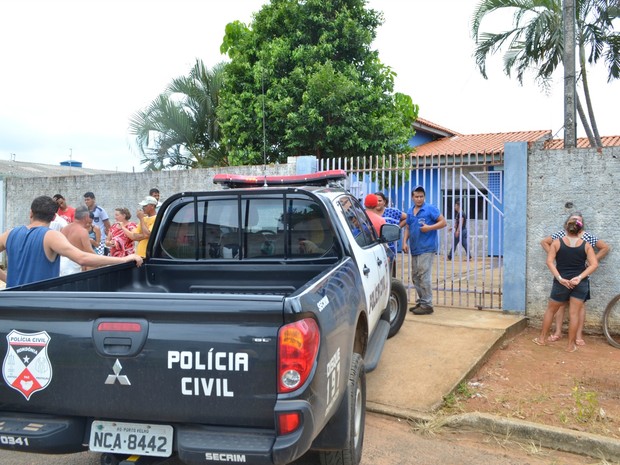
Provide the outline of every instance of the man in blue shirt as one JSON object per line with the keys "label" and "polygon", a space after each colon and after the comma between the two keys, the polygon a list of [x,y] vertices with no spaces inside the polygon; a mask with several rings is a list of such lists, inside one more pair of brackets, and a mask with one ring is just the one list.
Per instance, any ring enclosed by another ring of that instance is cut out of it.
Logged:
{"label": "man in blue shirt", "polygon": [[447,223],[444,217],[435,206],[425,202],[425,189],[421,186],[417,186],[412,193],[412,198],[414,206],[408,210],[406,226],[403,237],[403,251],[408,254],[411,250],[412,281],[416,290],[417,298],[416,305],[410,309],[414,314],[423,315],[433,313],[432,294],[432,267],[433,259],[438,249],[438,230],[446,227]]}

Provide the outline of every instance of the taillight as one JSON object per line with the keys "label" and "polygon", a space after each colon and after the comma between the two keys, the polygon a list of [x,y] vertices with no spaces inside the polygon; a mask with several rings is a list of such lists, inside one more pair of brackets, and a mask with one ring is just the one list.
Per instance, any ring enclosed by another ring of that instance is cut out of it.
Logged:
{"label": "taillight", "polygon": [[290,433],[294,431],[299,427],[300,421],[300,414],[297,412],[290,412],[288,413],[282,413],[278,414],[278,435],[285,435]]}
{"label": "taillight", "polygon": [[278,393],[284,393],[291,392],[304,384],[311,372],[318,352],[320,337],[318,326],[314,319],[304,319],[286,325],[280,328],[278,336]]}
{"label": "taillight", "polygon": [[97,327],[97,331],[120,332],[141,332],[142,330],[140,323],[128,322],[118,322],[109,321],[105,322],[101,322]]}

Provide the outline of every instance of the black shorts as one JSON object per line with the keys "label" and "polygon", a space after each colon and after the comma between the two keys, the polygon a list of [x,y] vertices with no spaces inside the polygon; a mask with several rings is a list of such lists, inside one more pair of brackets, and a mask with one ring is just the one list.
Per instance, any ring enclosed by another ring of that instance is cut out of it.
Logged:
{"label": "black shorts", "polygon": [[561,284],[556,279],[553,282],[550,299],[559,302],[567,302],[572,297],[584,301],[589,298],[589,292],[590,288],[588,278],[580,282],[577,286],[572,289],[569,289]]}

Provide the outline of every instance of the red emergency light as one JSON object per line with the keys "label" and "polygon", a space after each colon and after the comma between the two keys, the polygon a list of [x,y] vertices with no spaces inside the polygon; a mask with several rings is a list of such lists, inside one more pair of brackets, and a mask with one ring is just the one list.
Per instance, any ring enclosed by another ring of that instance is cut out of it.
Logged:
{"label": "red emergency light", "polygon": [[246,187],[280,186],[325,186],[332,182],[341,181],[347,178],[345,170],[330,170],[309,174],[281,176],[276,175],[270,176],[252,176],[228,174],[217,174],[212,181],[216,184],[221,184],[227,187],[233,188]]}

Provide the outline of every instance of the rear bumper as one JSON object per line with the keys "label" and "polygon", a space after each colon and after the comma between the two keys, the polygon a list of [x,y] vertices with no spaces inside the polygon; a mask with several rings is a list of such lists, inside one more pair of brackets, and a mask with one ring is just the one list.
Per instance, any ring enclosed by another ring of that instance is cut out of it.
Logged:
{"label": "rear bumper", "polygon": [[77,417],[59,417],[47,415],[19,414],[1,412],[0,417],[0,449],[6,449],[33,453],[56,454],[65,454],[83,451],[87,448],[83,444],[86,419]]}
{"label": "rear bumper", "polygon": [[[299,412],[301,421],[299,428],[287,435],[277,437],[274,430],[173,424],[175,432],[175,450],[181,460],[189,465],[211,463],[231,462],[260,465],[281,465],[289,463],[301,456],[309,449],[316,434],[311,406],[307,401],[287,400],[277,402],[276,412]],[[84,451],[90,422],[84,418],[26,414],[17,414],[0,412],[0,449],[7,449],[32,453],[51,454],[64,454]]]}
{"label": "rear bumper", "polygon": [[314,427],[314,420],[310,404],[305,401],[279,401],[276,405],[275,413],[284,412],[299,412],[301,420],[299,428],[290,434],[277,437],[273,431],[257,430],[238,428],[209,427],[197,425],[175,426],[177,451],[180,459],[190,465],[214,462],[233,462],[257,465],[283,465],[291,462],[302,456],[310,447],[315,436]]}

